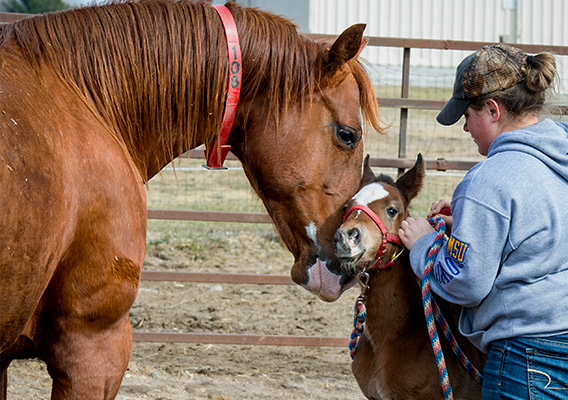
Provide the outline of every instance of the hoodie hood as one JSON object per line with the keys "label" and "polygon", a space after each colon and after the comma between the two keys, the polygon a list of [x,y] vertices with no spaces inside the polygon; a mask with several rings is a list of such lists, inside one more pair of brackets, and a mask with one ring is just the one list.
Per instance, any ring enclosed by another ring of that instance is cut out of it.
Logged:
{"label": "hoodie hood", "polygon": [[504,132],[494,140],[488,152],[488,158],[498,153],[506,151],[518,151],[529,154],[537,158],[558,174],[568,181],[568,123],[545,119],[538,123],[519,130]]}

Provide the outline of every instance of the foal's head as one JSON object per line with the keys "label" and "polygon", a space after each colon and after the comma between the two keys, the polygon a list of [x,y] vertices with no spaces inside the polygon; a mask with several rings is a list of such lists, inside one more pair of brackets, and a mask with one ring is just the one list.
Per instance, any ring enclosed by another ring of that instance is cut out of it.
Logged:
{"label": "foal's head", "polygon": [[375,265],[379,268],[390,262],[396,253],[402,250],[401,244],[395,244],[399,239],[395,237],[402,222],[408,215],[408,207],[410,202],[420,191],[424,176],[424,163],[420,153],[414,166],[395,181],[386,175],[375,176],[370,168],[368,155],[365,164],[365,172],[360,190],[352,198],[346,205],[347,214],[344,222],[335,234],[336,254],[341,263],[343,272],[350,276],[356,276],[359,271],[371,268]]}

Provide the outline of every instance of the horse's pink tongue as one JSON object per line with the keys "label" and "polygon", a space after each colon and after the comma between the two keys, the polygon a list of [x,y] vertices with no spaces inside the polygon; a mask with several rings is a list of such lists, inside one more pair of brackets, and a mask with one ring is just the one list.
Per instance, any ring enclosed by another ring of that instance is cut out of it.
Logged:
{"label": "horse's pink tongue", "polygon": [[316,293],[323,301],[335,301],[341,296],[342,292],[353,286],[353,284],[349,284],[345,286],[341,285],[342,276],[331,272],[327,267],[326,262],[318,258],[314,264],[308,270],[308,282],[304,287],[311,292]]}

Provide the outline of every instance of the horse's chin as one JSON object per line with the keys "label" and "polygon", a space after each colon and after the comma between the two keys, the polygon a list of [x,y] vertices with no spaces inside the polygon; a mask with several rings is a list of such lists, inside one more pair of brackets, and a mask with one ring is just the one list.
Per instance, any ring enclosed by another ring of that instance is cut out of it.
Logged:
{"label": "horse's chin", "polygon": [[341,270],[343,274],[353,277],[357,277],[361,269],[361,259],[365,253],[365,251],[362,251],[356,255],[351,255],[343,257],[339,255],[338,256],[340,267],[339,269]]}
{"label": "horse's chin", "polygon": [[327,261],[323,260],[318,257],[312,265],[307,267],[307,275],[308,279],[306,283],[301,284],[305,289],[315,294],[321,299],[327,302],[332,302],[337,300],[341,295],[345,291],[352,287],[356,284],[356,279],[352,276],[340,272],[336,272],[329,269]]}

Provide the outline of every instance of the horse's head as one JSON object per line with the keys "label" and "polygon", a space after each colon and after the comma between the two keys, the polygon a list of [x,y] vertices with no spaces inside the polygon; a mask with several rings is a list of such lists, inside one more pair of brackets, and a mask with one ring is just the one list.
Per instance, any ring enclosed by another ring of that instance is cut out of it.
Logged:
{"label": "horse's head", "polygon": [[[267,108],[273,93],[262,93],[255,98],[246,115],[246,134],[243,140],[232,143],[232,150],[239,158],[248,177],[272,218],[284,242],[296,259],[290,274],[293,280],[326,301],[334,301],[354,282],[342,274],[334,252],[333,237],[341,222],[343,205],[357,190],[363,174],[363,118],[370,120],[370,124],[380,131],[376,101],[368,78],[356,60],[359,52],[366,43],[361,37],[365,25],[357,25],[348,29],[329,47],[311,40],[302,52],[308,59],[308,65],[296,59],[300,80],[311,74],[316,78],[314,82],[306,81],[313,89],[302,88],[300,100],[290,100],[278,118],[273,118]],[[248,63],[243,56],[243,74]],[[237,124],[242,123],[237,115]],[[308,72],[306,68],[317,69]],[[245,43],[243,53],[247,53]]]}
{"label": "horse's head", "polygon": [[408,206],[410,202],[420,191],[424,175],[424,161],[419,154],[415,165],[396,181],[382,174],[378,178],[374,175],[366,160],[365,171],[360,191],[346,204],[347,213],[344,222],[335,234],[336,254],[341,262],[342,270],[346,275],[354,277],[362,270],[370,268],[374,265],[380,266],[386,264],[402,249],[401,244],[396,244],[398,239],[390,235],[396,236],[401,223],[408,215]]}

